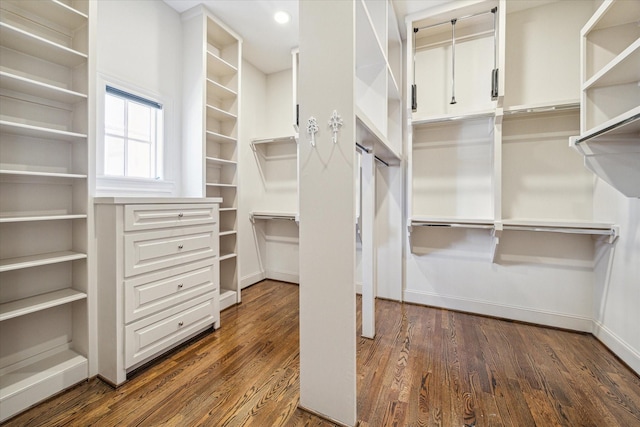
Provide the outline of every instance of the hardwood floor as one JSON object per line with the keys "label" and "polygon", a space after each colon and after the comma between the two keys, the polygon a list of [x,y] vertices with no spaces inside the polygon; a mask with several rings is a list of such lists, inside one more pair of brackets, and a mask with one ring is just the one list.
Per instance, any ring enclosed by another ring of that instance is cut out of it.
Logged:
{"label": "hardwood floor", "polygon": [[[377,336],[375,340],[358,338],[358,416],[361,426],[608,426],[640,426],[640,378],[622,364],[592,336],[382,300],[377,300]],[[265,281],[243,291],[243,304],[222,312],[222,329],[206,335],[134,374],[127,383],[115,390],[97,379],[87,381],[10,420],[6,426],[327,426],[332,424],[297,409],[299,394],[298,325],[298,286],[272,281]]]}

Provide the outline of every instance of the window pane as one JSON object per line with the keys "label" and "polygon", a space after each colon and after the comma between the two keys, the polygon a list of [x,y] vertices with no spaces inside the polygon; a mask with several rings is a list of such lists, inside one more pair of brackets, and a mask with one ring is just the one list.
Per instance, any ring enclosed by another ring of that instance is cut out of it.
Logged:
{"label": "window pane", "polygon": [[114,134],[120,136],[124,136],[124,127],[125,129],[124,119],[125,101],[121,98],[116,97],[106,93],[105,100],[105,129],[107,133]]}
{"label": "window pane", "polygon": [[150,144],[133,141],[130,140],[128,146],[128,166],[127,175],[133,177],[142,177],[147,178],[151,177],[150,164]]}
{"label": "window pane", "polygon": [[151,141],[151,108],[134,102],[129,102],[128,111],[128,137],[147,141]]}
{"label": "window pane", "polygon": [[105,175],[124,176],[124,139],[110,136],[105,136]]}

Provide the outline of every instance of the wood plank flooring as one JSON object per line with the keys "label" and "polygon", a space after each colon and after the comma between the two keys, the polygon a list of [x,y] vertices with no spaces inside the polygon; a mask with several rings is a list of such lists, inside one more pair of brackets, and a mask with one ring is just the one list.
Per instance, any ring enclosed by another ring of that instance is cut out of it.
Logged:
{"label": "wood plank flooring", "polygon": [[[358,338],[358,416],[361,427],[394,426],[599,426],[640,426],[640,378],[626,367],[592,336],[378,299],[377,304],[377,335],[375,340]],[[298,286],[265,280],[243,291],[243,304],[222,312],[222,329],[205,335],[134,374],[127,383],[115,390],[97,379],[87,381],[8,421],[7,426],[326,426],[333,425],[299,409]]]}

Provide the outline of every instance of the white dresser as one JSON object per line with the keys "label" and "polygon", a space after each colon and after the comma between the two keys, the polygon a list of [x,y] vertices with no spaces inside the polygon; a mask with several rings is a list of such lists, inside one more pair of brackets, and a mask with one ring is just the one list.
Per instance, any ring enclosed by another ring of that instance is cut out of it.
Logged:
{"label": "white dresser", "polygon": [[100,377],[116,386],[126,381],[127,373],[208,328],[220,326],[219,277],[219,198],[95,198],[98,277],[98,369]]}

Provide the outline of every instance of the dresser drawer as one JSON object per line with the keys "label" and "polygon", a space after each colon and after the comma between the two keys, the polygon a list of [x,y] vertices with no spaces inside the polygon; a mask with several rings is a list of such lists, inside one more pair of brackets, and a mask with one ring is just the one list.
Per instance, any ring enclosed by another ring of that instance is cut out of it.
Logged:
{"label": "dresser drawer", "polygon": [[133,231],[184,226],[209,224],[218,222],[218,212],[217,205],[213,204],[192,204],[166,205],[161,204],[157,205],[124,205],[124,231]]}
{"label": "dresser drawer", "polygon": [[206,226],[204,227],[189,227],[125,234],[124,239],[124,269],[126,277],[149,272],[163,268],[167,268],[194,261],[217,257],[219,245],[216,226]]}
{"label": "dresser drawer", "polygon": [[203,294],[213,292],[218,293],[218,260],[205,260],[159,272],[146,274],[124,281],[124,311],[125,323],[131,322],[189,300]]}
{"label": "dresser drawer", "polygon": [[125,368],[128,368],[153,356],[157,355],[170,348],[175,344],[213,323],[219,319],[219,313],[217,305],[217,298],[212,294],[207,294],[194,299],[190,302],[179,305],[165,311],[133,323],[125,327]]}

